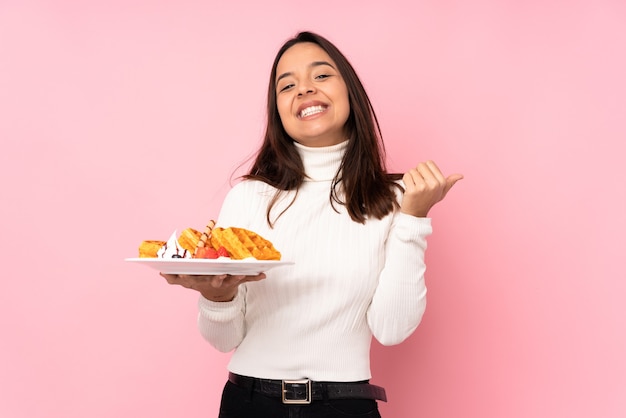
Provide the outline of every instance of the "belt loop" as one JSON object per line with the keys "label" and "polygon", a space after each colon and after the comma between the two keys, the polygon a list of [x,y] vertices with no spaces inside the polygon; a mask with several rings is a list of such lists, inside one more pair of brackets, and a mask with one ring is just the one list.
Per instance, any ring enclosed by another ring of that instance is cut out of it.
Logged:
{"label": "belt loop", "polygon": [[255,383],[254,379],[246,379],[244,387],[248,393],[245,402],[247,403],[251,403],[252,401],[252,395],[254,395],[254,389]]}
{"label": "belt loop", "polygon": [[252,401],[254,391],[256,382],[254,381],[256,380],[252,379],[251,380],[249,387],[247,388],[248,390],[248,396],[246,400],[246,403],[251,403]]}
{"label": "belt loop", "polygon": [[321,386],[322,400],[323,398],[324,404],[326,406],[330,405],[328,393],[328,387],[326,383],[322,383]]}

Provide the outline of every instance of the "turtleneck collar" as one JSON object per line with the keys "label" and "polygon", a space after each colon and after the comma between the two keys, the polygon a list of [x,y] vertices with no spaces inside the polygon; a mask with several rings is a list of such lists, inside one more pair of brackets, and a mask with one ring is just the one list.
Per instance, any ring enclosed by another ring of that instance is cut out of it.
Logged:
{"label": "turtleneck collar", "polygon": [[303,181],[313,181],[317,182],[324,181],[330,181],[334,178],[338,171],[343,157],[347,148],[348,140],[337,144],[324,147],[308,147],[294,141],[294,144],[302,160],[304,166],[304,170],[307,176]]}

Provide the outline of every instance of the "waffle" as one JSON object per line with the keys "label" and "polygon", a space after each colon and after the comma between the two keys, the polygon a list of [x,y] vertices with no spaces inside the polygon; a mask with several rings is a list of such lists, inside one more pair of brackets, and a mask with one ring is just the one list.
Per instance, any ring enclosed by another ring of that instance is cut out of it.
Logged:
{"label": "waffle", "polygon": [[180,235],[178,239],[179,245],[190,253],[193,254],[200,240],[201,234],[200,232],[192,228],[188,228],[183,230]]}
{"label": "waffle", "polygon": [[162,241],[148,240],[149,241],[144,241],[140,244],[139,251],[139,258],[156,258],[158,250],[167,242]]}
{"label": "waffle", "polygon": [[228,228],[213,228],[210,238],[211,244],[216,250],[223,246],[229,253],[232,259],[243,259],[251,257],[260,260],[280,260],[281,256],[280,252],[275,249],[272,243],[254,232],[242,228],[230,227]]}

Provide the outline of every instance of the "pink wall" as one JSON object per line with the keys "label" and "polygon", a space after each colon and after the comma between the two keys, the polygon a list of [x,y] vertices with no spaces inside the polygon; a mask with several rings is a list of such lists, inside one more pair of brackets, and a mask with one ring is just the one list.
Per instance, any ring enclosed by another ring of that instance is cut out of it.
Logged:
{"label": "pink wall", "polygon": [[262,2],[152,1],[4,1],[0,3],[0,160],[3,284],[0,294],[0,417],[215,417],[228,356],[212,351],[195,330],[196,294],[169,286],[150,270],[121,261],[135,253],[140,240],[167,238],[174,228],[199,227],[216,214],[233,169],[257,147],[262,128],[266,80],[273,55],[283,40],[302,28],[321,32],[343,49],[361,74],[378,111],[393,168],[401,171],[420,160],[434,158],[446,172],[461,171],[466,177],[433,213],[435,230],[428,252],[429,305],[423,324],[406,343],[392,348],[373,346],[374,381],[388,388],[390,403],[382,406],[385,416],[434,418],[621,417],[626,413],[626,277],[623,265],[626,202],[623,167],[626,150],[626,8],[623,0],[441,2],[437,1],[312,3],[272,0]]}

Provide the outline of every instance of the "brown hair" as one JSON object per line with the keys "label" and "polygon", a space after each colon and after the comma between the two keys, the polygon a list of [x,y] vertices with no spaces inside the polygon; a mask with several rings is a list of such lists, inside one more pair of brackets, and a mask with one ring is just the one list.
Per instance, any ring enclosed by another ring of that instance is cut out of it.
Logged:
{"label": "brown hair", "polygon": [[350,113],[345,125],[349,140],[346,151],[337,174],[333,180],[329,197],[332,204],[344,205],[353,221],[364,223],[369,216],[380,219],[392,211],[397,204],[394,187],[400,187],[396,182],[402,175],[386,173],[385,151],[379,124],[370,100],[353,67],[336,46],[322,36],[309,32],[301,32],[290,39],[279,49],[272,66],[267,95],[267,124],[263,142],[248,174],[242,177],[246,179],[262,181],[276,188],[277,192],[267,208],[267,219],[269,224],[273,225],[270,215],[271,210],[283,191],[298,190],[305,177],[303,164],[291,138],[284,129],[278,112],[276,98],[276,73],[279,60],[288,49],[297,44],[308,42],[316,44],[324,50],[336,64],[346,84],[349,97]]}

